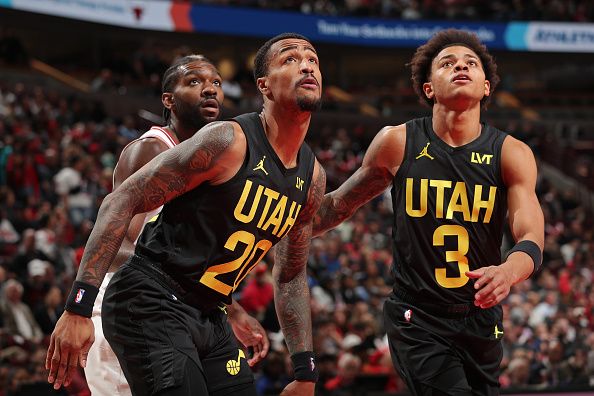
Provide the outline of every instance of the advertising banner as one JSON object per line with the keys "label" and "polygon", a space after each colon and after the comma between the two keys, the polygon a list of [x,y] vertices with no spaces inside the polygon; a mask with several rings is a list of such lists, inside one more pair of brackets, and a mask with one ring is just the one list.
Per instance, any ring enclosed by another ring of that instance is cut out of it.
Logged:
{"label": "advertising banner", "polygon": [[305,35],[314,41],[363,46],[390,47],[418,47],[438,31],[450,28],[462,29],[473,32],[492,50],[559,52],[579,52],[594,53],[594,23],[518,22],[503,23],[487,22],[421,21],[390,20],[309,15],[293,12],[246,8],[211,6],[168,1],[126,0],[0,0],[0,6],[40,13],[132,28],[165,31],[182,31],[237,36],[270,37],[283,32],[295,32]]}
{"label": "advertising banner", "polygon": [[114,0],[0,0],[0,6],[50,15],[132,28],[152,30],[173,31],[175,27],[171,13],[171,3],[167,1]]}

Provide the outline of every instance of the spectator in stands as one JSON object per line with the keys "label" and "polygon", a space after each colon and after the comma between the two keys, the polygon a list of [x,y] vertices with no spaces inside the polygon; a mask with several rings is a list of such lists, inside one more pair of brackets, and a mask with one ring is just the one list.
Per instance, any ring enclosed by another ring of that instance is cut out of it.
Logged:
{"label": "spectator in stands", "polygon": [[359,357],[350,353],[346,353],[338,358],[338,373],[335,377],[327,381],[324,385],[325,394],[329,396],[347,396],[352,394],[353,386],[356,378],[360,371],[362,363]]}
{"label": "spectator in stands", "polygon": [[50,259],[41,250],[37,248],[35,236],[35,230],[31,229],[26,229],[23,233],[22,240],[17,253],[8,267],[9,271],[13,273],[20,281],[26,281],[29,263],[36,259],[44,261],[49,261]]}
{"label": "spectator in stands", "polygon": [[38,306],[34,313],[34,316],[42,331],[46,335],[50,335],[54,328],[56,323],[63,311],[63,297],[61,289],[55,285],[50,287],[46,294],[42,305]]}
{"label": "spectator in stands", "polygon": [[13,279],[9,279],[5,283],[2,289],[2,296],[0,299],[0,312],[3,318],[5,328],[10,335],[19,336],[28,341],[35,342],[41,341],[43,334],[38,324],[35,319],[31,310],[22,300],[24,288],[21,283]]}
{"label": "spectator in stands", "polygon": [[260,320],[262,320],[269,304],[273,301],[274,293],[272,282],[267,273],[267,262],[261,261],[253,271],[250,279],[242,290],[239,302],[246,312]]}

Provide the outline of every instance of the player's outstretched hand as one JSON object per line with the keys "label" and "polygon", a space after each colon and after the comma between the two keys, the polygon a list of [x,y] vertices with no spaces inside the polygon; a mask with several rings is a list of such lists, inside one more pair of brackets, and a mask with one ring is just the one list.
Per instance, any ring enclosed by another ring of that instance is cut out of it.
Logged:
{"label": "player's outstretched hand", "polygon": [[246,347],[253,347],[253,356],[247,361],[250,367],[252,367],[266,357],[269,350],[270,343],[266,332],[257,319],[246,313],[243,309],[239,309],[229,316],[229,321],[233,331],[238,341]]}
{"label": "player's outstretched hand", "polygon": [[281,393],[280,396],[313,396],[315,389],[315,383],[311,382],[303,381],[297,381],[295,380],[287,385]]}
{"label": "player's outstretched hand", "polygon": [[503,266],[489,266],[466,272],[466,276],[475,280],[474,288],[479,291],[475,295],[474,305],[484,309],[492,307],[500,303],[509,294],[512,283],[512,277]]}
{"label": "player's outstretched hand", "polygon": [[91,346],[94,341],[94,326],[91,319],[65,311],[56,324],[55,328],[51,336],[50,343],[47,354],[45,366],[49,371],[48,382],[54,384],[54,389],[58,389],[63,385],[68,387],[79,364],[84,368],[86,364],[88,353]]}

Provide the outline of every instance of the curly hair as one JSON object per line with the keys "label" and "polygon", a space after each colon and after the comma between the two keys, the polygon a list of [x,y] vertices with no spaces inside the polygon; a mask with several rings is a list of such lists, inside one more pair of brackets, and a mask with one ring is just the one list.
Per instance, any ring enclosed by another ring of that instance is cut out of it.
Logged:
{"label": "curly hair", "polygon": [[254,61],[254,68],[253,72],[255,82],[259,78],[264,76],[268,74],[269,58],[269,51],[273,44],[277,42],[282,40],[291,38],[298,39],[306,41],[311,44],[310,40],[304,36],[296,33],[282,33],[272,38],[262,45],[257,52]]}
{"label": "curly hair", "polygon": [[[426,43],[418,48],[413,56],[409,65],[411,68],[411,79],[413,83],[413,88],[419,98],[420,103],[433,107],[433,101],[425,96],[423,89],[423,84],[429,81],[431,74],[431,67],[433,59],[437,56],[440,51],[449,46],[454,45],[461,45],[469,48],[477,54],[482,64],[486,79],[490,82],[491,93],[494,91],[500,79],[497,73],[497,66],[493,57],[491,56],[486,47],[475,34],[461,30],[453,29],[448,29],[437,33]],[[491,96],[486,96],[480,101],[483,108],[489,103]]]}
{"label": "curly hair", "polygon": [[[193,62],[201,61],[210,64],[216,69],[214,63],[204,56],[199,54],[192,54],[176,59],[164,73],[162,79],[162,93],[171,92],[179,81],[182,74],[180,68],[180,67]],[[170,122],[171,113],[169,109],[165,108],[163,110],[163,118],[166,124]]]}

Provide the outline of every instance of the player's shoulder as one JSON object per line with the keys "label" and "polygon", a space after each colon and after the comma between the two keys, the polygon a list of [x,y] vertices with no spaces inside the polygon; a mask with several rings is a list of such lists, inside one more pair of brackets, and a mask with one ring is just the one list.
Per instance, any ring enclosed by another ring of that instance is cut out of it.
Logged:
{"label": "player's shoulder", "polygon": [[504,139],[502,147],[502,155],[504,158],[517,159],[521,160],[523,158],[533,158],[533,153],[531,149],[527,144],[516,138],[508,134],[507,134]]}
{"label": "player's shoulder", "polygon": [[163,140],[155,136],[148,135],[150,136],[142,136],[129,143],[122,151],[119,162],[128,161],[132,161],[134,162],[139,159],[148,157],[152,158],[165,151],[171,147]]}
{"label": "player's shoulder", "polygon": [[227,175],[230,169],[237,171],[243,162],[247,151],[247,145],[246,136],[240,125],[233,121],[216,121],[208,124],[195,133],[185,147],[194,152],[201,152],[208,157],[214,159],[218,167],[224,169],[224,174]]}
{"label": "player's shoulder", "polygon": [[533,152],[527,144],[513,137],[508,135],[503,142],[501,157],[501,169],[503,181],[507,185],[513,184],[525,180],[536,177],[536,161]]}
{"label": "player's shoulder", "polygon": [[374,138],[370,148],[371,150],[384,152],[385,151],[400,151],[404,149],[406,141],[406,124],[385,126],[378,132]]}
{"label": "player's shoulder", "polygon": [[219,138],[227,138],[231,137],[235,135],[243,135],[244,133],[242,128],[240,124],[234,120],[225,120],[223,121],[215,121],[208,124],[201,128],[194,136],[202,137],[206,137],[214,139]]}

